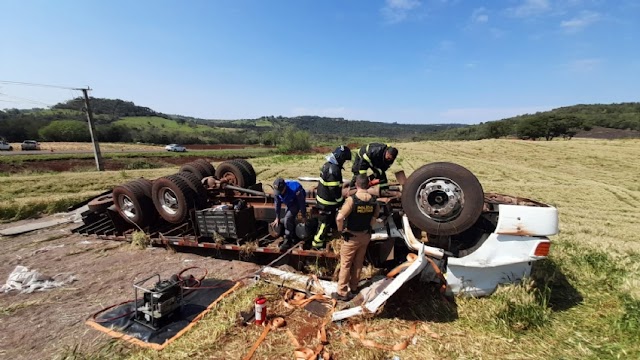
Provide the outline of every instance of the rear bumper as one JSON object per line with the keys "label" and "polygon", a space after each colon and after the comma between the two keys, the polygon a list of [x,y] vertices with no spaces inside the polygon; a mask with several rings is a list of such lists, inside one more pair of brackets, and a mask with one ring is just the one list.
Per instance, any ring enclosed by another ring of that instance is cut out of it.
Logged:
{"label": "rear bumper", "polygon": [[[530,276],[533,262],[547,257],[551,243],[547,236],[558,234],[558,212],[556,208],[548,206],[535,206],[509,205],[499,204],[499,219],[494,232],[473,252],[463,257],[448,257],[446,275],[449,291],[454,294],[462,294],[470,296],[484,296],[492,294],[500,284],[515,283],[526,277]],[[403,219],[404,230],[401,235],[410,249],[416,250],[422,245],[421,241],[415,238],[410,229],[409,222],[405,215]],[[431,256],[438,257],[440,249],[426,246],[425,252]]]}
{"label": "rear bumper", "polygon": [[470,296],[484,296],[492,294],[500,284],[516,283],[530,275],[533,262],[547,257],[536,255],[536,248],[543,248],[551,244],[547,237],[531,237],[503,235],[492,233],[479,249],[464,257],[458,258],[449,257],[446,272],[446,277],[449,289],[452,293]]}

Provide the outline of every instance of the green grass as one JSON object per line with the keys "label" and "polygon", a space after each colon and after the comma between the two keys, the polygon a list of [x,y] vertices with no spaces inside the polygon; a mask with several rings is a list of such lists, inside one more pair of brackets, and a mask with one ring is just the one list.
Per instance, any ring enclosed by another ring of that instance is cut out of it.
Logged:
{"label": "green grass", "polygon": [[[359,144],[358,148],[363,145],[371,143],[383,143],[392,145],[393,141],[387,138],[383,137],[341,137],[331,138],[329,135],[328,139],[316,139],[315,146],[326,146],[332,149],[339,145]],[[356,151],[356,148],[351,148],[352,151]]]}
{"label": "green grass", "polygon": [[113,123],[131,128],[142,130],[143,129],[152,129],[160,131],[177,132],[188,134],[196,134],[196,135],[213,132],[237,131],[231,128],[212,127],[204,125],[196,125],[192,127],[187,124],[180,124],[174,120],[157,117],[125,117]]}
{"label": "green grass", "polygon": [[258,127],[273,127],[273,125],[270,121],[266,120],[258,120],[255,122],[255,126]]}

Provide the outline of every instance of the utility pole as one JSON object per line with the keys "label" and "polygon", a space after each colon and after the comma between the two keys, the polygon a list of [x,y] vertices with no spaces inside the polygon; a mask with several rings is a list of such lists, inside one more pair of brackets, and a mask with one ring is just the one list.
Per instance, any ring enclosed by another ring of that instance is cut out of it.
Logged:
{"label": "utility pole", "polygon": [[94,155],[97,168],[98,171],[104,171],[101,153],[99,145],[95,135],[95,129],[91,107],[88,92],[90,90],[91,90],[89,87],[76,90],[82,90],[84,97],[87,117],[89,125],[89,129],[92,142],[94,150]]}

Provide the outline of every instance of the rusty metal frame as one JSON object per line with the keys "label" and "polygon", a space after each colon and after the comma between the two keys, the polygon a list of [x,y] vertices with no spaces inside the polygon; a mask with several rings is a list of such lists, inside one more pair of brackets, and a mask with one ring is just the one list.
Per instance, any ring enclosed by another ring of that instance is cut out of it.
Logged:
{"label": "rusty metal frame", "polygon": [[[181,224],[169,224],[161,219],[143,230],[149,235],[152,245],[161,246],[169,246],[234,251],[238,253],[247,249],[239,243],[251,239],[237,239],[236,244],[212,242],[207,238],[199,236],[198,228],[195,222],[195,218],[192,213],[189,220]],[[102,239],[120,241],[131,241],[135,228],[121,219],[112,208],[101,214],[89,213],[84,217],[85,224],[73,230],[73,232],[89,235],[95,235]],[[222,201],[229,202],[240,199],[247,201],[254,209],[255,219],[261,221],[269,221],[275,218],[275,210],[273,206],[272,198],[241,194],[228,189],[216,190],[209,189],[211,199],[218,203]],[[499,204],[542,206],[546,205],[529,199],[493,193],[485,193],[484,213],[496,213]],[[278,247],[271,246],[279,240],[266,235],[255,233],[251,235],[258,245],[265,244],[251,249],[252,253],[261,254],[282,254]],[[333,252],[297,249],[290,253],[296,256],[335,259],[340,255]],[[395,188],[380,195],[386,196],[378,198],[392,208],[400,207],[400,193]],[[308,211],[312,212],[315,199],[307,196]],[[258,232],[265,229],[260,228]]]}

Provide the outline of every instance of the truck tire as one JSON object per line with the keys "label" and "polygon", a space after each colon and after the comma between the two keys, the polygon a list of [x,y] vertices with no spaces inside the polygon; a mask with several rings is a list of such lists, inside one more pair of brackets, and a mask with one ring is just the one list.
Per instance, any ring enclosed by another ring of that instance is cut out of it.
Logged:
{"label": "truck tire", "polygon": [[152,185],[152,181],[148,179],[142,178],[129,182],[129,184],[136,184],[141,188],[145,195],[146,196],[151,199],[152,195],[151,196]]}
{"label": "truck tire", "polygon": [[482,212],[484,201],[484,196],[482,187],[476,176],[467,169],[457,164],[445,162],[437,162],[422,166],[411,174],[404,185],[402,191],[402,207],[412,224],[429,234],[438,235],[452,235],[460,233],[471,227],[477,220]]}
{"label": "truck tire", "polygon": [[190,210],[197,207],[196,201],[197,195],[189,186],[186,180],[176,176],[169,176],[160,178],[154,181],[152,189],[152,195],[153,203],[157,211],[164,220],[171,223],[181,223],[186,219]]}
{"label": "truck tire", "polygon": [[186,181],[188,186],[193,190],[196,195],[196,208],[201,209],[205,208],[207,204],[207,192],[202,183],[197,177],[197,176],[189,172],[180,172],[180,173],[173,175],[181,178]]}
{"label": "truck tire", "polygon": [[249,176],[248,181],[247,187],[251,186],[256,184],[257,178],[256,173],[253,167],[247,160],[243,159],[233,159],[235,160],[231,160],[236,163],[241,167],[245,169]]}
{"label": "truck tire", "polygon": [[100,213],[106,211],[110,206],[114,204],[113,198],[112,194],[106,194],[108,195],[103,195],[95,198],[91,200],[87,203],[88,209],[93,212]]}
{"label": "truck tire", "polygon": [[250,182],[250,176],[247,170],[246,170],[237,163],[230,161],[225,161],[220,164],[216,170],[216,177],[220,180],[226,180],[229,184],[240,187],[245,188],[249,186]]}
{"label": "truck tire", "polygon": [[158,213],[156,210],[152,200],[152,181],[144,178],[140,178],[135,180],[131,181],[125,185],[131,188],[136,188],[140,190],[144,195],[148,199],[144,200],[145,206],[144,211],[145,211],[144,215],[146,219],[146,224],[150,224],[158,219]]}
{"label": "truck tire", "polygon": [[117,211],[123,219],[135,224],[140,227],[146,227],[154,217],[155,212],[150,198],[146,196],[141,188],[135,184],[126,184],[114,188],[112,194],[114,204]]}
{"label": "truck tire", "polygon": [[203,173],[203,177],[215,176],[215,167],[209,162],[205,159],[198,159],[193,162],[200,164],[205,171],[207,173]]}
{"label": "truck tire", "polygon": [[179,169],[179,172],[189,172],[195,175],[200,179],[204,178],[205,176],[206,170],[199,164],[194,162],[190,162],[185,164]]}

